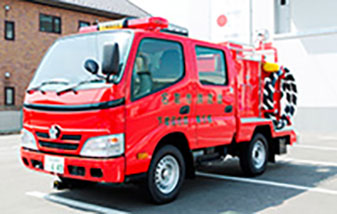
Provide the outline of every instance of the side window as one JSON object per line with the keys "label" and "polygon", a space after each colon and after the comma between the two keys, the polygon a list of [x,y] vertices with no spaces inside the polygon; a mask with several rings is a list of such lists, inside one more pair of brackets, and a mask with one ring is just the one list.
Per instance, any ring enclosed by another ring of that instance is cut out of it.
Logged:
{"label": "side window", "polygon": [[153,39],[147,39],[142,40],[139,46],[133,71],[132,80],[132,99],[136,99],[155,92],[165,88],[177,82],[183,77],[184,73],[184,61],[182,45],[179,43],[165,40]]}
{"label": "side window", "polygon": [[224,52],[221,50],[216,49],[197,46],[195,50],[196,50],[197,62],[197,68],[198,72],[199,80],[203,85],[226,85],[227,83],[226,66]]}

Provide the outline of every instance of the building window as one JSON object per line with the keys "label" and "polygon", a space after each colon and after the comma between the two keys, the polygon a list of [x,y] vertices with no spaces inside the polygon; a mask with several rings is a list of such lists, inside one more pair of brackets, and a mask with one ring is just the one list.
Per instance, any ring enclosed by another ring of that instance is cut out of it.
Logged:
{"label": "building window", "polygon": [[61,34],[61,18],[59,17],[42,14],[40,14],[40,30],[41,32],[45,32],[56,33]]}
{"label": "building window", "polygon": [[14,87],[5,87],[5,94],[4,92],[5,96],[5,105],[14,105],[15,103],[15,91]]}
{"label": "building window", "polygon": [[93,25],[98,25],[99,24],[99,20],[96,19],[92,24]]}
{"label": "building window", "polygon": [[79,21],[78,29],[81,29],[79,28],[90,26],[90,22],[83,21]]}
{"label": "building window", "polygon": [[15,23],[11,21],[5,21],[5,39],[8,40],[14,40],[15,38]]}
{"label": "building window", "polygon": [[134,100],[143,97],[161,90],[170,86],[181,80],[184,75],[184,62],[183,49],[181,43],[166,40],[162,40],[149,38],[144,38],[141,42],[139,46],[134,66],[131,89],[132,93],[132,99]]}
{"label": "building window", "polygon": [[197,64],[197,68],[198,72],[199,80],[203,85],[226,85],[227,83],[226,67],[225,58],[223,51],[221,50],[216,49],[197,46],[196,48]]}
{"label": "building window", "polygon": [[275,0],[275,20],[274,18],[275,24],[275,33],[278,34],[287,33],[291,32],[291,15],[290,6],[291,2],[288,0]]}

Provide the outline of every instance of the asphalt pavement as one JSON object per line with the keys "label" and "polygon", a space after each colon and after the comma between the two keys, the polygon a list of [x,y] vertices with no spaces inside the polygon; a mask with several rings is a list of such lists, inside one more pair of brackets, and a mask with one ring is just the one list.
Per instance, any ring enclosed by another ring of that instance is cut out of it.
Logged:
{"label": "asphalt pavement", "polygon": [[267,170],[263,175],[253,178],[244,177],[239,167],[238,159],[228,158],[226,162],[216,162],[202,167],[198,172],[198,176],[192,180],[186,180],[180,195],[175,202],[159,206],[149,203],[140,189],[133,185],[97,185],[89,188],[74,190],[65,190],[59,191],[52,189],[52,182],[56,179],[53,176],[35,172],[27,169],[23,166],[19,158],[19,135],[0,136],[0,213],[7,213],[114,213],[118,214],[135,213],[149,214],[154,213],[215,213],[219,214],[234,213],[337,213],[337,135],[312,133],[301,133],[300,143],[288,149],[288,154],[280,157],[276,164],[269,164]]}

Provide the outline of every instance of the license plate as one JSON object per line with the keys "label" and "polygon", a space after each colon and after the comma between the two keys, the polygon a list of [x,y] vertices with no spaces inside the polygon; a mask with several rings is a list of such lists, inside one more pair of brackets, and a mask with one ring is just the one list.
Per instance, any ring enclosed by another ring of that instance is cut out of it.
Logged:
{"label": "license plate", "polygon": [[47,154],[44,158],[44,169],[47,171],[59,174],[63,174],[64,172],[64,158],[60,157],[48,156]]}

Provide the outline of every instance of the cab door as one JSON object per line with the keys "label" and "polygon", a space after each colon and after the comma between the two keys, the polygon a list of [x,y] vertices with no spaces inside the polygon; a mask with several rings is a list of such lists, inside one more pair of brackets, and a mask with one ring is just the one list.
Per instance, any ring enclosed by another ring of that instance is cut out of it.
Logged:
{"label": "cab door", "polygon": [[[150,162],[152,153],[160,140],[169,133],[184,133],[187,139],[191,139],[190,144],[193,145],[195,137],[195,130],[190,121],[194,111],[192,103],[194,94],[190,81],[190,64],[185,59],[188,52],[184,40],[180,38],[175,38],[171,39],[164,35],[155,34],[137,38],[136,43],[138,47],[133,60],[133,67],[129,74],[128,93],[126,103],[126,145],[125,149],[126,161],[126,174],[132,174],[141,173],[146,171]],[[147,158],[137,158],[139,153],[144,153],[148,154]]]}
{"label": "cab door", "polygon": [[225,50],[206,44],[195,44],[194,48],[195,56],[195,63],[198,80],[196,90],[197,94],[196,101],[197,143],[199,148],[210,147],[219,145],[230,144],[232,140],[235,129],[235,121],[234,104],[235,100],[234,93],[234,83],[230,81],[227,70],[226,57]]}

